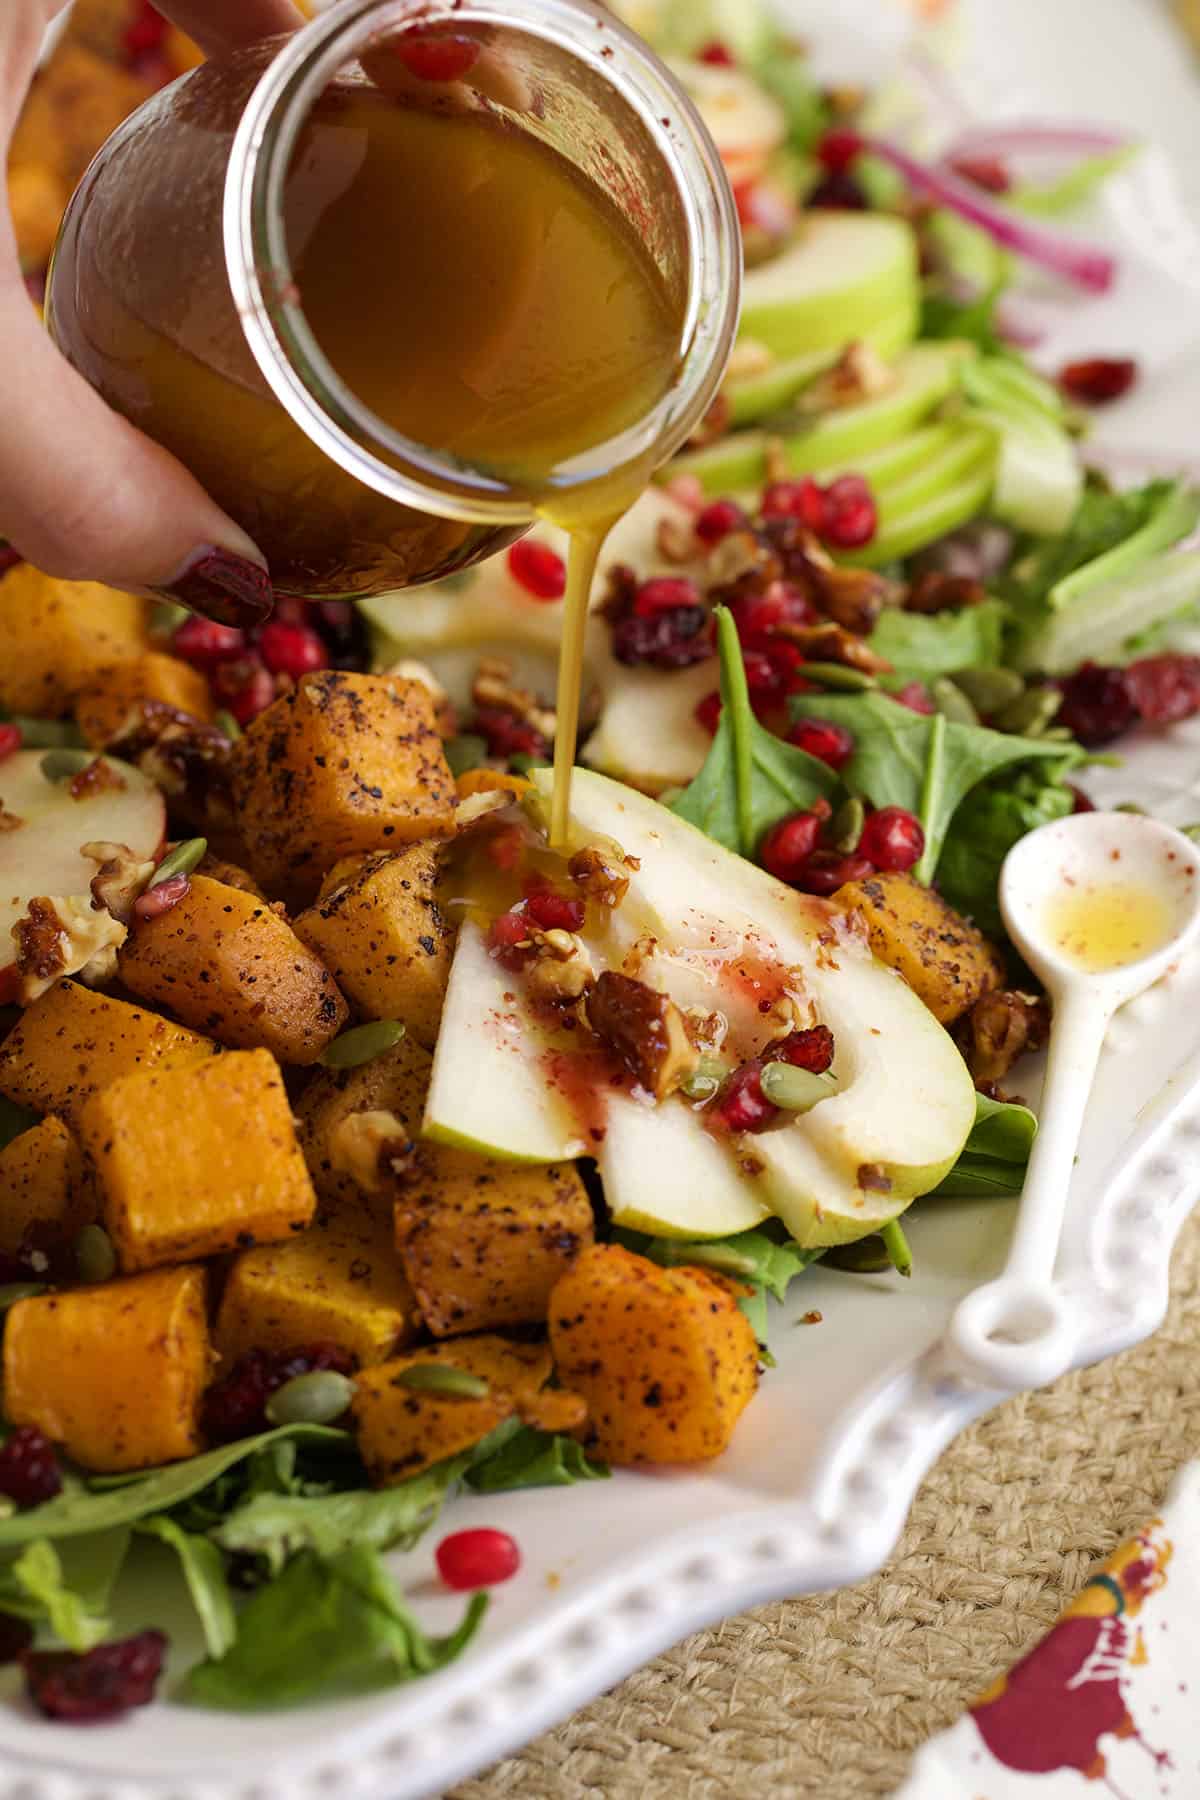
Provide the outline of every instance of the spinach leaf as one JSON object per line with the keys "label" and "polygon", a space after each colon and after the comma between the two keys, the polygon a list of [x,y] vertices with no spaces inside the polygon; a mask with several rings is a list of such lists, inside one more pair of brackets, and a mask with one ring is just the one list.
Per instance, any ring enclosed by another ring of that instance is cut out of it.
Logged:
{"label": "spinach leaf", "polygon": [[767,1293],[782,1302],[791,1281],[822,1255],[822,1250],[804,1250],[785,1235],[783,1227],[772,1222],[718,1239],[688,1241],[669,1238],[654,1238],[619,1228],[612,1233],[613,1240],[663,1267],[697,1266],[735,1277],[749,1286],[752,1292],[739,1297],[738,1304],[750,1322],[767,1361],[771,1361],[767,1347],[768,1326]]}
{"label": "spinach leaf", "polygon": [[319,1694],[367,1691],[437,1670],[455,1658],[474,1636],[488,1605],[486,1595],[474,1594],[457,1631],[442,1639],[427,1636],[400,1597],[376,1548],[363,1543],[326,1558],[309,1549],[294,1557],[280,1575],[253,1595],[240,1615],[236,1642],[222,1658],[204,1661],[189,1673],[186,1696],[200,1705],[245,1710],[301,1703]]}
{"label": "spinach leaf", "polygon": [[1004,928],[996,898],[1002,862],[1013,845],[1038,826],[1071,815],[1075,797],[1054,773],[1042,769],[1020,771],[1004,780],[981,783],[960,805],[947,832],[937,868],[938,887],[951,905],[973,917],[984,932],[1000,936]]}
{"label": "spinach leaf", "polygon": [[976,1122],[956,1165],[933,1192],[939,1196],[994,1197],[1019,1193],[1023,1185],[1027,1163],[1037,1131],[1037,1119],[1029,1109],[1019,1104],[995,1101],[981,1094],[976,1095]]}
{"label": "spinach leaf", "polygon": [[913,874],[928,883],[938,865],[945,836],[961,802],[978,783],[1005,766],[1025,761],[1056,761],[1060,767],[1072,760],[1072,752],[1060,742],[1024,738],[917,713],[879,692],[854,695],[804,694],[790,702],[795,716],[824,718],[845,726],[855,738],[855,751],[841,773],[848,789],[878,807],[895,805],[919,816],[925,835],[925,851]]}
{"label": "spinach leaf", "polygon": [[0,1610],[34,1623],[43,1623],[71,1650],[87,1651],[108,1637],[111,1627],[107,1612],[111,1593],[128,1549],[129,1531],[118,1529],[76,1541],[64,1559],[46,1538],[35,1539],[0,1573]]}
{"label": "spinach leaf", "polygon": [[220,1658],[230,1649],[237,1635],[237,1620],[222,1553],[209,1538],[185,1531],[169,1517],[162,1515],[139,1522],[135,1528],[139,1533],[159,1539],[177,1554],[182,1574],[201,1625],[209,1655]]}
{"label": "spinach leaf", "polygon": [[763,835],[774,825],[795,811],[808,809],[818,797],[830,797],[839,790],[839,778],[826,764],[780,739],[759,724],[752,711],[739,641],[733,619],[726,608],[716,609],[723,709],[713,745],[699,774],[673,804],[672,810],[726,848],[752,858]]}
{"label": "spinach leaf", "polygon": [[930,680],[971,668],[996,665],[1001,661],[1003,631],[1008,609],[1001,601],[991,600],[958,611],[927,615],[886,608],[870,638],[871,649],[893,665],[898,686],[914,678]]}
{"label": "spinach leaf", "polygon": [[588,1480],[609,1478],[609,1470],[606,1464],[590,1460],[576,1439],[523,1427],[504,1447],[470,1469],[465,1476],[465,1485],[476,1492],[488,1493],[543,1486],[565,1486]]}

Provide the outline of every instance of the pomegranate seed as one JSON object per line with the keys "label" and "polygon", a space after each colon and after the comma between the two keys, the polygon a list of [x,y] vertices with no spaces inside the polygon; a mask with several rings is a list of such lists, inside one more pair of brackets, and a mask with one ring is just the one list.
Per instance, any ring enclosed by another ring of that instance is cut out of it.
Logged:
{"label": "pomegranate seed", "polygon": [[30,1700],[46,1717],[69,1722],[85,1723],[114,1717],[153,1700],[168,1644],[165,1633],[153,1629],[118,1642],[101,1645],[83,1654],[68,1651],[28,1652],[22,1658]]}
{"label": "pomegranate seed", "polygon": [[206,669],[214,664],[241,656],[247,647],[243,630],[193,615],[181,623],[172,634],[171,649],[176,656],[201,669]]}
{"label": "pomegranate seed", "polygon": [[484,737],[491,757],[506,760],[514,755],[523,754],[538,759],[545,759],[550,749],[549,741],[535,726],[513,713],[501,708],[482,707],[476,712],[468,729]]}
{"label": "pomegranate seed", "polygon": [[861,134],[845,128],[834,128],[824,133],[817,148],[818,157],[823,167],[832,174],[844,173],[863,152],[864,144]]}
{"label": "pomegranate seed", "polygon": [[699,61],[713,66],[732,67],[737,66],[737,60],[729,46],[720,40],[713,40],[706,43],[697,54]]}
{"label": "pomegranate seed", "polygon": [[828,897],[848,882],[862,880],[875,872],[872,864],[861,854],[840,855],[834,850],[818,849],[799,872],[793,883],[800,891],[821,897]]}
{"label": "pomegranate seed", "polygon": [[529,895],[526,904],[527,915],[541,929],[547,931],[558,929],[573,932],[579,931],[585,922],[585,902],[580,898],[562,895],[549,891],[541,891]]}
{"label": "pomegranate seed", "polygon": [[823,533],[826,516],[826,492],[811,476],[799,480],[771,482],[764,491],[760,508],[763,518],[794,517],[815,533]]}
{"label": "pomegranate seed", "polygon": [[741,506],[731,499],[723,498],[714,501],[704,506],[696,518],[694,528],[697,538],[704,544],[711,547],[720,542],[733,531],[745,528],[749,522]]}
{"label": "pomegranate seed", "polygon": [[141,894],[134,903],[133,912],[138,921],[148,921],[159,917],[171,910],[183,900],[190,891],[190,882],[187,874],[181,873],[172,876]]}
{"label": "pomegranate seed", "polygon": [[435,1558],[440,1575],[447,1586],[458,1592],[496,1585],[513,1577],[520,1567],[521,1558],[518,1546],[509,1534],[493,1528],[475,1528],[454,1533],[443,1539],[436,1549]]}
{"label": "pomegranate seed", "polygon": [[788,742],[839,771],[854,753],[855,743],[853,736],[845,727],[833,722],[806,718],[796,722],[788,733]]}
{"label": "pomegranate seed", "polygon": [[738,595],[730,604],[730,611],[742,645],[764,647],[763,640],[771,638],[781,625],[807,625],[816,621],[815,608],[801,590],[784,581],[773,581],[763,593]]}
{"label": "pomegranate seed", "polygon": [[1065,784],[1073,799],[1073,814],[1092,812],[1096,810],[1094,804],[1088,795],[1080,788],[1074,784]]}
{"label": "pomegranate seed", "polygon": [[612,630],[612,647],[615,658],[627,666],[646,665],[662,669],[684,668],[712,655],[712,621],[710,612],[701,604],[658,612],[650,618],[633,614],[615,621]]}
{"label": "pomegranate seed", "polygon": [[545,602],[557,601],[564,596],[566,585],[566,568],[563,558],[548,546],[525,538],[512,545],[508,552],[508,566],[510,574],[532,597]]}
{"label": "pomegranate seed", "polygon": [[255,1348],[238,1357],[228,1375],[208,1389],[203,1403],[203,1424],[206,1435],[214,1443],[225,1443],[263,1431],[267,1424],[265,1405],[275,1391],[297,1375],[330,1368],[349,1376],[356,1368],[355,1358],[335,1344],[319,1343],[275,1354]]}
{"label": "pomegranate seed", "polygon": [[686,577],[657,577],[640,584],[634,602],[634,611],[639,617],[652,618],[661,613],[683,608],[692,608],[701,605],[701,595],[695,583]]}
{"label": "pomegranate seed", "polygon": [[762,1059],[755,1059],[734,1071],[727,1080],[712,1115],[712,1122],[731,1132],[754,1132],[762,1129],[776,1117],[779,1109],[764,1096],[761,1085]]}
{"label": "pomegranate seed", "polygon": [[1200,709],[1200,658],[1176,653],[1167,653],[1137,660],[1126,668],[1125,673],[1132,690],[1134,701],[1143,719],[1154,724],[1173,723],[1192,716]]}
{"label": "pomegranate seed", "polygon": [[1075,362],[1064,367],[1058,376],[1059,384],[1069,399],[1080,404],[1096,406],[1114,402],[1128,393],[1137,378],[1138,366],[1135,360],[1126,358],[1094,358]]}
{"label": "pomegranate seed", "polygon": [[219,663],[210,673],[210,679],[215,695],[232,714],[240,726],[246,726],[270,705],[275,697],[275,681],[254,652],[234,662]]}
{"label": "pomegranate seed", "polygon": [[0,761],[5,760],[21,748],[22,738],[20,727],[11,723],[0,723]]}
{"label": "pomegranate seed", "polygon": [[758,858],[763,867],[779,880],[792,883],[815,850],[819,839],[821,820],[813,811],[795,813],[778,823],[766,833],[759,847]]}
{"label": "pomegranate seed", "polygon": [[719,690],[713,690],[699,701],[694,710],[694,715],[698,723],[712,735],[716,734],[722,711],[722,700]]}
{"label": "pomegranate seed", "polygon": [[743,665],[752,702],[765,704],[776,701],[781,697],[783,685],[771,660],[762,650],[746,650],[743,655]]}
{"label": "pomegranate seed", "polygon": [[9,1664],[20,1660],[23,1655],[32,1645],[35,1634],[33,1626],[29,1622],[8,1614],[0,1613],[0,1665]]}
{"label": "pomegranate seed", "polygon": [[427,31],[411,31],[404,34],[396,46],[396,53],[409,72],[421,79],[432,82],[446,82],[459,79],[471,69],[480,54],[481,44],[470,36],[451,33]]}
{"label": "pomegranate seed", "polygon": [[836,548],[848,550],[863,547],[875,537],[878,527],[878,510],[872,493],[867,483],[860,475],[846,475],[833,482],[824,492],[825,511],[821,534],[825,542]]}
{"label": "pomegranate seed", "polygon": [[829,173],[807,196],[806,206],[811,209],[824,209],[862,211],[869,210],[870,202],[864,189],[849,172]]}
{"label": "pomegranate seed", "polygon": [[1085,747],[1096,747],[1115,740],[1137,722],[1139,710],[1132,683],[1126,670],[1088,662],[1060,684],[1064,698],[1056,722],[1067,727]]}
{"label": "pomegranate seed", "polygon": [[926,716],[932,716],[936,710],[930,695],[921,681],[915,680],[906,684],[894,694],[893,699],[910,710]]}
{"label": "pomegranate seed", "polygon": [[51,1499],[62,1490],[62,1477],[56,1454],[48,1438],[36,1427],[20,1426],[0,1449],[0,1492],[21,1507],[32,1507]]}
{"label": "pomegranate seed", "polygon": [[775,673],[777,683],[783,692],[788,693],[807,690],[812,685],[798,675],[804,660],[798,646],[786,639],[777,639],[767,643],[764,653],[768,659]]}
{"label": "pomegranate seed", "polygon": [[954,174],[981,189],[992,194],[1003,194],[1011,190],[1012,182],[1010,172],[999,158],[986,158],[962,157],[952,161],[950,166]]}
{"label": "pomegranate seed", "polygon": [[924,851],[925,839],[921,824],[913,814],[898,806],[886,806],[870,814],[865,821],[857,852],[880,871],[906,871],[917,863]]}
{"label": "pomegranate seed", "polygon": [[488,934],[489,953],[505,968],[515,971],[523,967],[532,953],[528,921],[524,915],[513,910],[500,915],[493,921]]}
{"label": "pomegranate seed", "polygon": [[795,1031],[769,1048],[768,1061],[782,1061],[815,1073],[824,1073],[831,1067],[835,1051],[835,1041],[831,1031],[825,1024]]}
{"label": "pomegranate seed", "polygon": [[122,37],[122,47],[125,54],[130,60],[138,61],[149,52],[161,50],[166,38],[168,27],[167,22],[157,11],[155,7],[143,1],[135,17],[126,28]]}
{"label": "pomegranate seed", "polygon": [[326,645],[316,632],[304,625],[272,619],[261,630],[258,641],[259,652],[268,670],[274,674],[284,674],[296,681],[305,674],[327,667],[329,658]]}

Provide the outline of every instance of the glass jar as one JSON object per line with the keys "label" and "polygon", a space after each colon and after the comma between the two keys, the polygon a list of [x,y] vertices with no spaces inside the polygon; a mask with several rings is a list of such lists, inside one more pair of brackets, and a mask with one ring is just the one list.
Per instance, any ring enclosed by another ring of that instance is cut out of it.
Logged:
{"label": "glass jar", "polygon": [[361,597],[439,578],[499,549],[528,527],[543,496],[403,437],[342,383],[308,327],[289,265],[283,201],[291,157],[311,108],[335,83],[366,81],[359,58],[397,29],[452,20],[455,33],[478,32],[490,51],[470,101],[542,140],[597,185],[635,230],[679,306],[679,357],[675,382],[637,423],[573,459],[562,478],[584,483],[620,466],[661,464],[690,434],[715,395],[737,324],[741,243],[734,205],[717,151],[690,101],[647,45],[601,8],[578,0],[344,0],[296,34],[202,66],[150,100],[105,144],[70,204],[54,257],[46,301],[46,322],[63,353],[110,404],[178,457],[264,550],[278,592],[309,598]]}

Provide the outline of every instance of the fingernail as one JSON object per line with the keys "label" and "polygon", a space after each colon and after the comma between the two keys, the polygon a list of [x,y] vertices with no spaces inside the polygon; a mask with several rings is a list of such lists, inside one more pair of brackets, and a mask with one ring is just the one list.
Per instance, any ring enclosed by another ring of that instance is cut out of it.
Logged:
{"label": "fingernail", "polygon": [[187,560],[180,574],[157,590],[162,596],[221,624],[247,628],[264,622],[274,607],[274,591],[268,571],[248,558],[214,546],[203,546]]}

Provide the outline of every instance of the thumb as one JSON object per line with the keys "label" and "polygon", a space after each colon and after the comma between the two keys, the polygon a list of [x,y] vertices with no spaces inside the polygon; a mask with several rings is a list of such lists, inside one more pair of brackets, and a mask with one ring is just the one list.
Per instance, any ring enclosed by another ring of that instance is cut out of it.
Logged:
{"label": "thumb", "polygon": [[29,301],[13,255],[4,254],[0,280],[0,340],[5,346],[6,402],[0,410],[0,530],[22,556],[51,575],[93,580],[128,589],[152,589],[223,622],[248,625],[269,614],[273,593],[263,557],[251,539],[210,498],[181,464],[120,416],[113,412],[59,354]]}

